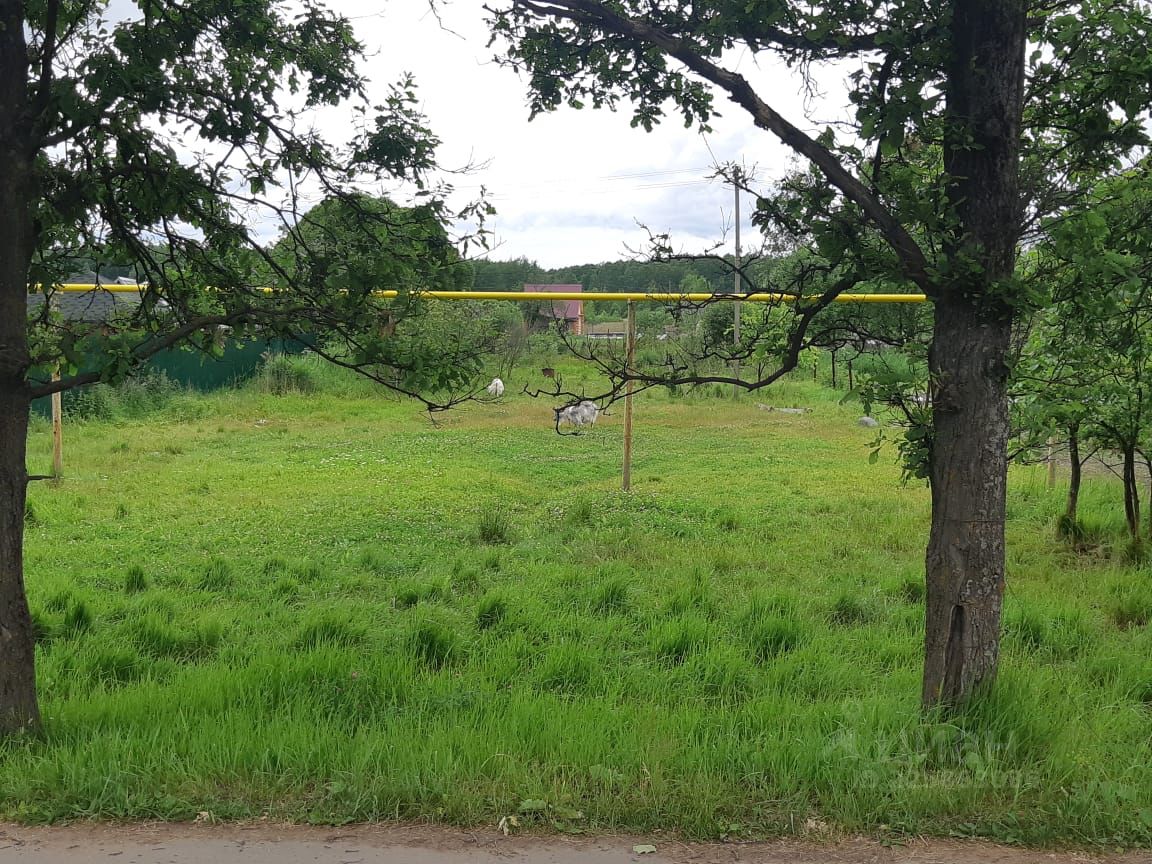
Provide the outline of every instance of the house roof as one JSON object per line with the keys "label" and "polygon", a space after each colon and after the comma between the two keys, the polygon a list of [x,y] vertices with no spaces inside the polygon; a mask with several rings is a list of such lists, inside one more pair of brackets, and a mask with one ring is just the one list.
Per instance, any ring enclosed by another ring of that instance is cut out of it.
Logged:
{"label": "house roof", "polygon": [[[551,301],[551,309],[546,309],[542,312],[549,317],[571,321],[579,320],[582,313],[582,301],[576,300],[567,300],[565,301]],[[522,289],[528,293],[551,292],[582,292],[582,284],[525,284]]]}
{"label": "house roof", "polygon": [[[140,294],[129,292],[109,292],[97,287],[87,291],[57,291],[53,298],[64,320],[96,323],[109,321],[118,316],[130,312],[140,304]],[[27,304],[30,312],[40,309],[45,301],[43,293],[28,294]],[[87,282],[77,282],[74,284],[91,284]],[[115,280],[107,280],[110,284]]]}

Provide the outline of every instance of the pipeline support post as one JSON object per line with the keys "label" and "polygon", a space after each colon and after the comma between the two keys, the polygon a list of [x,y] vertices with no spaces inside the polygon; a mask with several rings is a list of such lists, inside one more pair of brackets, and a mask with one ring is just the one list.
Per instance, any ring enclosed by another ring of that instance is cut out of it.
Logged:
{"label": "pipeline support post", "polygon": [[[51,394],[50,398],[53,442],[52,467],[51,475],[54,482],[59,482],[63,476],[62,410],[62,393],[58,391]],[[60,380],[60,367],[57,363],[52,369],[51,380],[55,382]],[[51,296],[51,304],[53,311],[59,311],[58,296],[55,292]]]}
{"label": "pipeline support post", "polygon": [[[626,383],[624,433],[624,443],[622,477],[622,490],[626,492],[630,490],[631,482],[632,441],[633,417],[633,382],[630,378]],[[629,300],[627,306],[627,323],[626,374],[632,375],[635,356],[636,334],[635,301]]]}

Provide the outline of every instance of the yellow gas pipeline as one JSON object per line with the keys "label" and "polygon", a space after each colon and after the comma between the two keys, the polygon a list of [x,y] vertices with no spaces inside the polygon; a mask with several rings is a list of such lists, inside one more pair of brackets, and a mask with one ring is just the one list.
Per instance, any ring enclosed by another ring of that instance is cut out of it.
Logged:
{"label": "yellow gas pipeline", "polygon": [[[453,291],[428,290],[411,292],[413,296],[449,300],[492,300],[528,302],[570,300],[615,302],[630,301],[667,303],[686,302],[697,303],[718,300],[770,303],[794,301],[798,299],[794,294],[759,292],[743,294],[725,293],[629,292],[564,292],[485,291],[481,290]],[[861,294],[845,293],[837,296],[834,301],[849,303],[919,303],[927,300],[924,294]],[[114,293],[139,293],[142,286],[114,284],[95,285],[89,284],[64,284],[57,289],[69,292],[88,292],[98,290]],[[398,297],[402,293],[394,290],[375,291],[375,296],[386,299]],[[262,289],[270,293],[272,289]]]}

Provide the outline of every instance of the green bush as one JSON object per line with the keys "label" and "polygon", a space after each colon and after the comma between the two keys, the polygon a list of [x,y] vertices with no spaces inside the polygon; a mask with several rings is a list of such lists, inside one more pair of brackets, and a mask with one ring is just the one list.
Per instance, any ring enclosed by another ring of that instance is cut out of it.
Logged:
{"label": "green bush", "polygon": [[262,392],[280,396],[291,394],[310,394],[318,390],[313,368],[306,358],[278,353],[267,354],[253,379],[253,386]]}

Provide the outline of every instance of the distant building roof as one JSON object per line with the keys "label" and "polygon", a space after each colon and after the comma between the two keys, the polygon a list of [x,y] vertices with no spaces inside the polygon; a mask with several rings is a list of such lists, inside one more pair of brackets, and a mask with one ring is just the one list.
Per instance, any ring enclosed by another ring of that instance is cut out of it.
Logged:
{"label": "distant building roof", "polygon": [[[550,317],[570,321],[579,321],[582,317],[582,301],[576,300],[566,300],[564,301],[551,301],[551,309],[544,309],[542,313]],[[530,293],[549,292],[582,292],[582,284],[525,284],[523,290]]]}
{"label": "distant building roof", "polygon": [[[54,296],[57,307],[65,320],[95,323],[102,323],[110,321],[119,315],[130,312],[140,304],[140,295],[132,292],[110,292],[97,287],[87,291],[57,291]],[[44,294],[35,293],[28,295],[27,303],[30,311],[39,309],[45,301]],[[82,281],[78,279],[69,279],[67,284],[93,284],[89,281]],[[120,282],[116,280],[104,280],[106,284],[133,284]]]}

